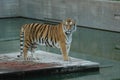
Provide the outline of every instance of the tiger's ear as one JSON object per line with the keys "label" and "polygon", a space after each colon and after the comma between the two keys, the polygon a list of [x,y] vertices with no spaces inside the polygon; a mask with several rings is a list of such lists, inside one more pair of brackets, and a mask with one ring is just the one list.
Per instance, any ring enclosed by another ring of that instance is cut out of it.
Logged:
{"label": "tiger's ear", "polygon": [[62,21],[63,25],[66,25],[67,21],[66,23],[66,20],[64,20]]}

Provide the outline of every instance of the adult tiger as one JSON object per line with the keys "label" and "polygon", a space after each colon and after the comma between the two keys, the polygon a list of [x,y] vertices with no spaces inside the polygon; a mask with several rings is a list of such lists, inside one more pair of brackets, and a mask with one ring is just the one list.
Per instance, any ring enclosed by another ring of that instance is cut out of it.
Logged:
{"label": "adult tiger", "polygon": [[23,56],[25,61],[26,59],[27,61],[27,53],[30,48],[31,53],[33,53],[35,48],[37,47],[35,46],[39,44],[41,45],[45,45],[47,46],[60,48],[61,52],[63,56],[63,58],[65,61],[69,60],[68,55],[70,48],[70,47],[72,40],[72,34],[75,30],[76,31],[75,21],[74,21],[70,18],[68,18],[64,20],[59,24],[58,25],[42,24],[38,23],[26,24],[21,28],[20,37],[20,43],[21,53],[22,54],[18,55],[18,57]]}

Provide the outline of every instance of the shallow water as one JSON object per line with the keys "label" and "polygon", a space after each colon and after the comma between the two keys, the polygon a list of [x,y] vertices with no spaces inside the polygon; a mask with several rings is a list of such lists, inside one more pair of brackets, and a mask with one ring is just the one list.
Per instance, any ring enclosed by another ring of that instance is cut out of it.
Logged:
{"label": "shallow water", "polygon": [[[100,71],[98,72],[79,72],[75,73],[63,74],[50,75],[42,76],[38,74],[38,76],[33,77],[33,75],[30,76],[32,77],[20,76],[22,77],[17,79],[24,80],[120,80],[120,63],[119,59],[120,57],[119,55],[120,51],[114,49],[114,44],[120,44],[116,42],[114,42],[114,38],[116,40],[120,39],[119,34],[120,33],[108,32],[104,32],[103,34],[103,31],[87,29],[83,28],[79,28],[81,29],[77,29],[77,32],[72,36],[74,37],[70,53],[69,55],[73,57],[84,59],[97,62],[100,63]],[[38,20],[26,19],[22,18],[15,18],[13,19],[0,19],[0,54],[4,53],[8,53],[15,52],[19,51],[19,31],[21,26],[26,23],[37,22],[42,22]],[[52,48],[39,46],[38,49],[46,51],[54,52],[55,53],[60,54],[60,52],[58,49],[54,49]],[[100,36],[104,36],[104,38],[105,39],[99,39],[103,37]],[[91,39],[91,37],[88,37],[92,35],[93,35]],[[109,52],[113,52],[114,53],[112,53]],[[84,47],[87,46],[89,47]],[[101,49],[104,48],[106,49]],[[99,35],[98,33],[99,31]],[[80,34],[80,38],[79,36]],[[104,43],[102,43],[103,41]],[[104,46],[102,45],[104,44]],[[101,51],[101,55],[100,53]],[[106,51],[106,55],[105,53]],[[94,39],[95,38],[97,39]]]}

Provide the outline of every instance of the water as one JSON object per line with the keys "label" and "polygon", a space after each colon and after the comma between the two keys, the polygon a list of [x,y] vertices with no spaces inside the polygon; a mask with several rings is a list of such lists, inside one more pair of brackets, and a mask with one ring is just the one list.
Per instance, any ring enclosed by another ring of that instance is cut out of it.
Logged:
{"label": "water", "polygon": [[[81,72],[65,74],[48,75],[44,76],[40,75],[36,76],[31,75],[31,77],[21,76],[22,77],[17,79],[24,80],[120,80],[120,63],[119,59],[120,57],[119,55],[120,51],[115,49],[114,48],[114,44],[120,44],[114,41],[115,40],[120,40],[119,33],[113,32],[109,32],[105,31],[95,30],[84,28],[78,28],[76,33],[72,36],[74,37],[70,53],[70,57],[71,56],[78,58],[84,59],[97,62],[100,63],[100,71],[98,72]],[[41,23],[43,21],[29,19],[21,18],[14,18],[10,19],[0,19],[0,54],[5,53],[7,53],[19,51],[19,31],[21,26],[26,23],[37,22]],[[38,49],[52,52],[60,54],[60,52],[58,49],[48,48],[39,46]],[[102,41],[104,41],[104,47],[102,42]],[[90,35],[92,37],[89,37]],[[102,38],[105,37],[107,38]],[[84,46],[86,45],[87,47]],[[101,49],[104,48],[106,49]],[[90,50],[91,48],[91,52]],[[88,35],[89,33],[89,36]],[[110,53],[111,52],[113,53]]]}

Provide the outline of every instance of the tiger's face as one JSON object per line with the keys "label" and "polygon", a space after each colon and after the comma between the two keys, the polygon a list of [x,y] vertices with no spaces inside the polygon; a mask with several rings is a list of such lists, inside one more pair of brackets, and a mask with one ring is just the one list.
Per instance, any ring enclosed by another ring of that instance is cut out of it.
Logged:
{"label": "tiger's face", "polygon": [[74,22],[71,18],[67,18],[64,22],[63,20],[63,27],[65,34],[70,34],[75,31],[76,31],[76,29],[75,20]]}

